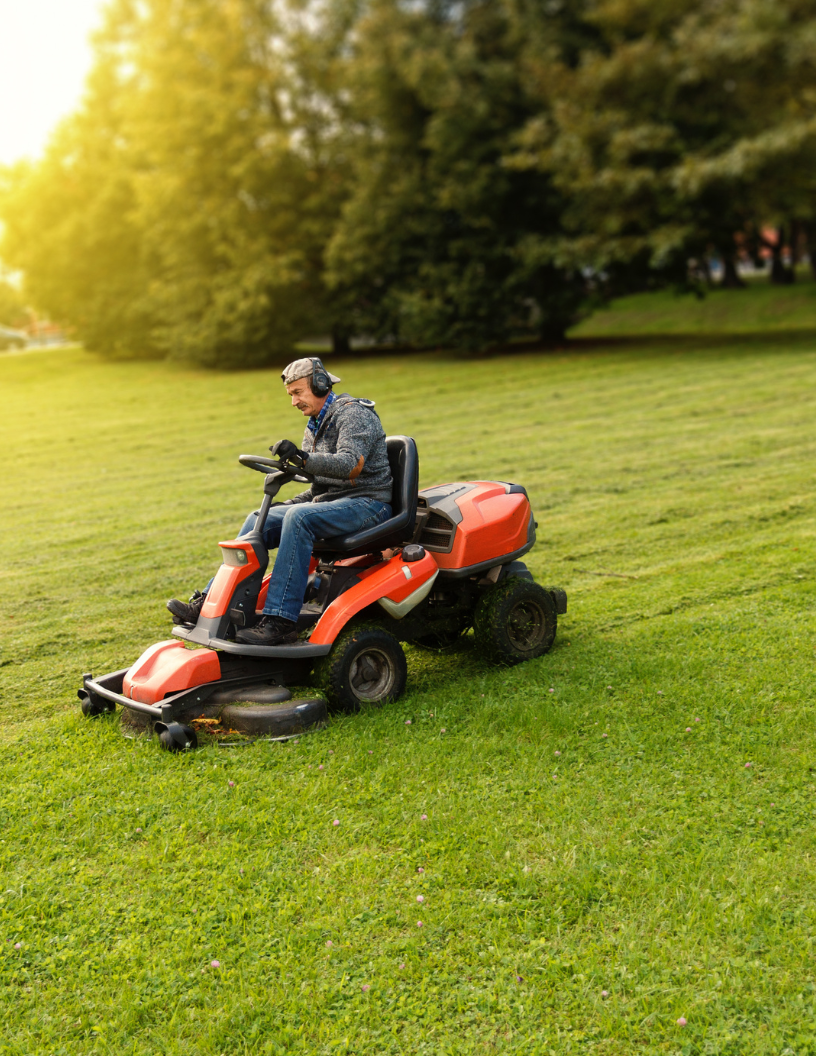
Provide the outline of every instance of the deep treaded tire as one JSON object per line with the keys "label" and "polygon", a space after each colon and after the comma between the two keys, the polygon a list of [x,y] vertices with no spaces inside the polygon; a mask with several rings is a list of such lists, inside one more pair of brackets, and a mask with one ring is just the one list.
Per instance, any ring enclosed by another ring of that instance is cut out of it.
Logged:
{"label": "deep treaded tire", "polygon": [[382,704],[394,701],[404,692],[407,678],[407,666],[404,653],[397,639],[378,625],[363,624],[347,628],[337,638],[330,653],[320,661],[315,670],[315,682],[326,695],[330,710],[358,711],[362,702]]}
{"label": "deep treaded tire", "polygon": [[551,649],[557,630],[556,606],[549,592],[535,582],[515,576],[511,576],[484,593],[477,604],[474,621],[475,635],[479,649],[494,662],[509,666],[543,655]]}

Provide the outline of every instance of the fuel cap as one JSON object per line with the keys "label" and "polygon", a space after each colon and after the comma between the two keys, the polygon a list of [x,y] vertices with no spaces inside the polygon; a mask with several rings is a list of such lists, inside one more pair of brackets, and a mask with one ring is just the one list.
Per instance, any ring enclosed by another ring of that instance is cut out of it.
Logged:
{"label": "fuel cap", "polygon": [[421,560],[425,555],[426,551],[421,545],[415,544],[409,544],[402,549],[402,558],[404,562],[412,563]]}

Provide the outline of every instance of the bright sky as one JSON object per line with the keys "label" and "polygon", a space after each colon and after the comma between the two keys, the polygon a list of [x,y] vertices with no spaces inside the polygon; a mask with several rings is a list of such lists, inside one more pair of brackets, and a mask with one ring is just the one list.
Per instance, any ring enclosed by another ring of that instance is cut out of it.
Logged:
{"label": "bright sky", "polygon": [[0,164],[12,162],[24,156],[35,157],[40,153],[56,123],[77,106],[91,62],[89,35],[100,23],[103,0],[0,0]]}

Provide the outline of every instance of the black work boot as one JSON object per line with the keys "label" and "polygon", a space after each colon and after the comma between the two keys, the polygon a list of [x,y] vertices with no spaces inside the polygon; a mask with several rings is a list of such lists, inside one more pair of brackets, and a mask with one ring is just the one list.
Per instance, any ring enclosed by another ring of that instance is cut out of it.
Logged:
{"label": "black work boot", "polygon": [[171,599],[166,604],[166,608],[172,613],[174,624],[196,624],[207,595],[195,590],[188,604],[176,599]]}
{"label": "black work boot", "polygon": [[240,630],[236,635],[236,641],[248,644],[269,646],[295,643],[297,639],[297,624],[282,617],[271,615],[263,615],[255,627]]}

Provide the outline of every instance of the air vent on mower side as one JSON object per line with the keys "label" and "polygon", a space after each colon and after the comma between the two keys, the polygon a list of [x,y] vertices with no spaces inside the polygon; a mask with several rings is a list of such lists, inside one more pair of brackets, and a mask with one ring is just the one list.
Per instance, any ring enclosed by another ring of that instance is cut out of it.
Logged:
{"label": "air vent on mower side", "polygon": [[455,524],[445,516],[434,510],[430,510],[422,525],[418,541],[423,546],[431,551],[449,553],[452,548],[454,535],[456,528]]}

